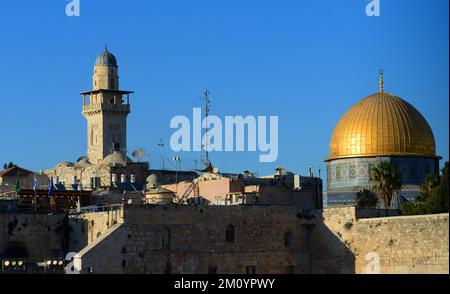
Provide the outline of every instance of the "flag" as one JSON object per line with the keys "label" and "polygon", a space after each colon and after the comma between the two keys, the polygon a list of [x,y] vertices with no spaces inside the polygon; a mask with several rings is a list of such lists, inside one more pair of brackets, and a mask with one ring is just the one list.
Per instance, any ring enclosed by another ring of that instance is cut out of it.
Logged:
{"label": "flag", "polygon": [[19,169],[17,175],[15,186],[16,195],[17,194],[20,192],[20,182],[19,173]]}
{"label": "flag", "polygon": [[37,181],[36,174],[34,174],[33,183],[33,189],[36,193],[37,187]]}
{"label": "flag", "polygon": [[53,177],[50,177],[49,181],[48,190],[48,196],[51,196],[53,192]]}

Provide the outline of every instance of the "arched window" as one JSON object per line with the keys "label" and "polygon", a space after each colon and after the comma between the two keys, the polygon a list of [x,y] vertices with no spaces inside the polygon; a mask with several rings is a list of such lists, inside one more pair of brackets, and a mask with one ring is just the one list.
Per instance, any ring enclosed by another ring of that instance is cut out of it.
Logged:
{"label": "arched window", "polygon": [[292,233],[293,232],[289,231],[285,233],[284,238],[284,246],[287,247],[291,247],[292,243]]}
{"label": "arched window", "polygon": [[226,242],[229,243],[233,243],[235,240],[235,229],[233,225],[231,224],[230,223],[227,227],[226,232]]}

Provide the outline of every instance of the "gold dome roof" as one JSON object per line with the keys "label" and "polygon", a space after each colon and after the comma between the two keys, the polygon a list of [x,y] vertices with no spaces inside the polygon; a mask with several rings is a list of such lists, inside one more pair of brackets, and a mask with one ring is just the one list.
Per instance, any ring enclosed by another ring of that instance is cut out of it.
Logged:
{"label": "gold dome roof", "polygon": [[387,156],[394,155],[435,157],[435,143],[434,136],[430,127],[425,119],[411,104],[396,96],[381,91],[365,98],[357,103],[349,109],[339,121],[332,135],[330,146],[330,156],[327,161],[332,159],[354,157]]}

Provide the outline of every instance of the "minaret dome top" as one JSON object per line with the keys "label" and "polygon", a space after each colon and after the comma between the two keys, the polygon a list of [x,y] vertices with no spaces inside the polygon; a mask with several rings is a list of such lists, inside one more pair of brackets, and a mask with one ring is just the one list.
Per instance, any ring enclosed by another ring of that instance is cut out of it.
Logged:
{"label": "minaret dome top", "polygon": [[116,58],[112,53],[108,51],[106,47],[105,46],[105,50],[102,53],[97,56],[96,60],[95,65],[113,66],[117,67],[117,62]]}

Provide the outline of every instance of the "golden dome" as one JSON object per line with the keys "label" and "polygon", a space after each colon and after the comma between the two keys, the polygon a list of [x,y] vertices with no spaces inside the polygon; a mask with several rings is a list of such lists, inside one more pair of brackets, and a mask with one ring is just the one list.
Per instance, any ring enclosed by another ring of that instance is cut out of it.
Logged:
{"label": "golden dome", "polygon": [[430,127],[425,119],[411,104],[396,96],[381,91],[363,99],[350,108],[340,120],[335,129],[332,136],[330,146],[330,156],[327,160],[352,157],[388,156],[392,155],[435,157],[435,143],[434,136]]}

